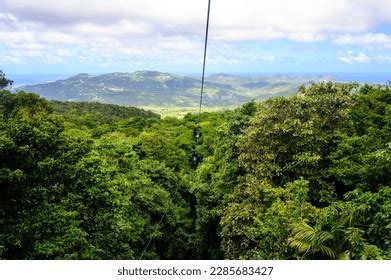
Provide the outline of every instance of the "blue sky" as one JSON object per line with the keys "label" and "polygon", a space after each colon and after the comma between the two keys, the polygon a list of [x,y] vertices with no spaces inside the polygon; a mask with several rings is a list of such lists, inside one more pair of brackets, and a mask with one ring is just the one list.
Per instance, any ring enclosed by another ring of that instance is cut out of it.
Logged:
{"label": "blue sky", "polygon": [[[201,68],[207,0],[113,0],[109,1],[95,0],[0,0],[0,68],[7,73],[49,73],[72,74],[84,72],[90,73],[127,72],[146,69],[179,73],[199,73]],[[236,0],[212,0],[207,73],[223,72],[228,73],[300,73],[367,72],[371,73],[391,72],[391,6],[389,0]]]}

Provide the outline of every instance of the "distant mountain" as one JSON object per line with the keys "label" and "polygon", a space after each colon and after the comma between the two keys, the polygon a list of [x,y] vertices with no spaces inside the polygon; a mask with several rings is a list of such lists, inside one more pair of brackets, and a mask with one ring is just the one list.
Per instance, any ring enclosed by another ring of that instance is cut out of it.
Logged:
{"label": "distant mountain", "polygon": [[[198,77],[181,76],[153,71],[138,71],[131,73],[114,73],[99,75],[79,74],[66,79],[40,84],[23,86],[16,89],[25,91],[37,93],[50,100],[69,101],[91,101],[123,105],[168,107],[172,106],[183,107],[198,106],[201,81]],[[261,100],[271,96],[284,95],[292,93],[301,85],[319,81],[334,80],[328,76],[315,76],[311,77],[294,75],[277,75],[250,77],[237,75],[229,75],[221,73],[206,77],[204,101],[205,106],[218,106],[223,107],[237,105],[250,100]]]}

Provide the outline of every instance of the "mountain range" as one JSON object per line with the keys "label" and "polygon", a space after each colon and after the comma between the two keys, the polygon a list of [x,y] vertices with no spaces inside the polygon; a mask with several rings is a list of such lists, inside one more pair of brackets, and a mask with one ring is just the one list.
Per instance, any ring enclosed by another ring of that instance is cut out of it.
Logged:
{"label": "mountain range", "polygon": [[[137,71],[132,73],[113,73],[98,75],[80,74],[61,80],[33,85],[28,85],[17,88],[17,90],[37,93],[50,100],[69,101],[92,101],[96,102],[135,106],[178,107],[194,107],[198,105],[201,83],[201,79],[193,76],[182,76],[154,71]],[[203,97],[203,104],[207,107],[224,107],[235,106],[251,100],[261,100],[271,96],[287,95],[296,91],[299,86],[314,82],[336,80],[330,76],[277,75],[251,76],[216,74],[206,77],[205,86],[205,93]]]}

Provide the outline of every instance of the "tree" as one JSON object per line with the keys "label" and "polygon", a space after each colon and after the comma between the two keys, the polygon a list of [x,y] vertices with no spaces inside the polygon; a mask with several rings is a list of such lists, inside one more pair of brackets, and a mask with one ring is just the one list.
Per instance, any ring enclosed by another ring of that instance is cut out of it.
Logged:
{"label": "tree", "polygon": [[[239,155],[239,165],[244,170],[222,211],[220,235],[222,239],[221,247],[226,258],[323,258],[350,257],[354,259],[377,259],[389,255],[389,226],[390,215],[386,214],[390,204],[388,196],[389,190],[389,156],[388,143],[390,138],[389,121],[389,92],[385,89],[363,88],[358,90],[357,85],[345,84],[320,83],[300,90],[296,96],[270,99],[260,104],[260,108],[238,141]],[[366,141],[363,145],[355,145],[354,142],[357,137]],[[296,198],[291,197],[295,191],[299,194]]]}
{"label": "tree", "polygon": [[[391,94],[388,86],[359,86],[351,84],[319,83],[299,90],[296,95],[269,99],[260,103],[250,102],[232,111],[196,115],[188,114],[183,119],[173,118],[160,119],[155,115],[133,108],[93,103],[50,102],[32,93],[0,91],[0,258],[11,259],[143,259],[365,259],[391,259],[391,199],[390,176]],[[196,166],[191,166],[190,159],[194,152],[203,160]],[[200,141],[195,141],[194,127],[203,132]]]}
{"label": "tree", "polygon": [[348,189],[359,188],[366,190],[376,191],[380,186],[389,186],[391,181],[391,110],[391,88],[385,87],[373,87],[365,86],[360,89],[359,94],[355,97],[355,101],[349,112],[348,119],[345,126],[338,131],[338,145],[335,151],[330,155],[333,165],[331,172],[338,179],[343,182]]}
{"label": "tree", "polygon": [[[41,258],[46,256],[37,252],[37,245],[49,235],[50,229],[56,223],[52,219],[60,219],[61,215],[65,217],[70,217],[74,214],[61,207],[72,187],[72,180],[75,175],[75,165],[78,161],[89,149],[89,144],[87,139],[74,138],[64,134],[64,126],[61,118],[53,114],[50,106],[47,101],[34,94],[22,93],[12,94],[7,91],[0,91],[0,100],[0,212],[3,217],[0,247],[4,247],[3,256],[10,259]],[[57,230],[65,235],[66,227]],[[52,215],[51,208],[55,209],[58,215]],[[44,222],[49,217],[54,218]],[[47,225],[46,229],[42,226]]]}
{"label": "tree", "polygon": [[337,190],[324,171],[330,165],[329,155],[335,148],[335,131],[345,125],[347,108],[352,105],[352,95],[358,85],[350,84],[319,83],[299,90],[298,94],[287,98],[281,97],[267,100],[261,104],[261,108],[253,119],[251,124],[244,134],[239,144],[240,154],[239,159],[248,172],[254,175],[260,180],[268,180],[273,184],[280,186],[302,177],[310,181],[310,198],[314,203],[327,205],[335,197]]}
{"label": "tree", "polygon": [[331,240],[334,238],[332,234],[326,231],[322,231],[319,227],[310,227],[307,223],[304,222],[294,225],[292,233],[294,235],[288,239],[288,244],[293,247],[302,253],[304,253],[303,258],[308,254],[315,256],[319,253],[323,254],[333,259],[337,258],[337,255],[334,249],[326,245],[327,241]]}
{"label": "tree", "polygon": [[[251,117],[257,112],[257,104],[254,102],[250,102],[232,111],[224,114],[224,121],[215,122],[210,118],[205,118],[202,128],[206,136],[202,139],[205,144],[214,149],[211,153],[203,152],[204,160],[195,173],[191,191],[196,197],[196,206],[197,216],[195,222],[194,246],[197,258],[203,259],[207,258],[220,259],[224,257],[221,248],[220,225],[221,217],[228,201],[227,197],[231,194],[243,173],[243,169],[238,163],[238,152],[237,143],[244,130],[248,127]],[[204,151],[208,151],[210,149],[201,149]],[[218,129],[215,128],[219,125]]]}
{"label": "tree", "polygon": [[11,86],[13,83],[13,81],[8,79],[5,77],[5,73],[1,70],[0,71],[0,90],[1,90],[7,87],[7,86]]}

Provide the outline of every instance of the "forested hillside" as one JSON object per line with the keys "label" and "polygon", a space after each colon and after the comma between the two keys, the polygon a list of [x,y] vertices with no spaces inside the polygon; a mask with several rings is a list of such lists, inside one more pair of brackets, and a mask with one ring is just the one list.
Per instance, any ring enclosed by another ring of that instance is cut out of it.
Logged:
{"label": "forested hillside", "polygon": [[[33,93],[0,91],[0,259],[291,259],[391,259],[391,88],[350,84],[319,83],[300,88],[293,96],[271,98],[259,103],[251,102],[231,111],[216,113],[204,113],[200,116],[189,114],[182,118],[161,118],[145,111],[103,104],[49,102]],[[197,144],[193,133],[199,128],[202,138]]]}
{"label": "forested hillside", "polygon": [[[61,80],[34,85],[27,85],[16,89],[19,90],[37,93],[50,100],[99,102],[112,104],[161,108],[174,107],[187,108],[198,107],[199,91],[201,84],[200,77],[182,76],[154,71],[137,71],[132,73],[113,73],[98,75],[80,74]],[[208,107],[229,107],[241,105],[253,99],[262,100],[271,96],[287,95],[295,91],[301,84],[308,84],[312,81],[331,81],[336,80],[330,76],[312,75],[282,75],[244,76],[236,75],[217,74],[206,77],[204,105]]]}

